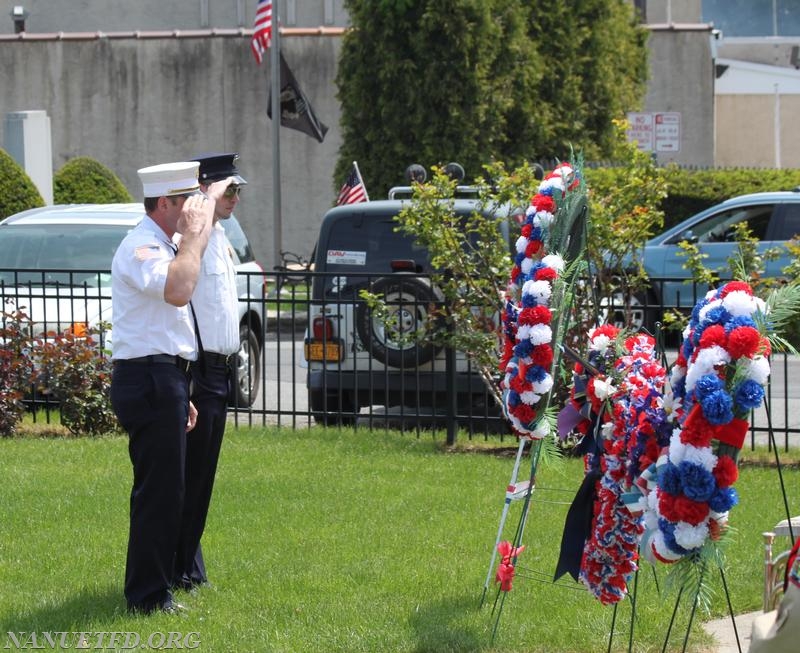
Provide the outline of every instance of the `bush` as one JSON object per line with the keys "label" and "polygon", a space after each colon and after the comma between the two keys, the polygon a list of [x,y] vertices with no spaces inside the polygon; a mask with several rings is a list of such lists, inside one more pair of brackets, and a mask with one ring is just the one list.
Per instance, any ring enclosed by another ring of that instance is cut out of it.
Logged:
{"label": "bush", "polygon": [[33,364],[29,354],[29,341],[30,321],[23,312],[8,313],[4,311],[0,315],[0,324],[0,362],[0,436],[10,436],[14,434],[24,411],[22,400],[26,391],[30,388],[33,375]]}
{"label": "bush", "polygon": [[790,169],[743,169],[737,168],[697,170],[684,169],[671,165],[664,168],[668,187],[667,196],[662,202],[660,207],[665,215],[665,229],[671,227],[685,219],[730,197],[757,192],[790,190],[800,185],[800,170]]}
{"label": "bush", "polygon": [[61,423],[74,435],[101,435],[118,429],[117,421],[110,403],[111,361],[96,345],[101,330],[107,329],[109,325],[102,324],[98,327],[91,327],[84,333],[74,333],[70,331],[58,335],[50,334],[47,340],[43,339],[36,342],[36,353],[38,369],[37,383],[42,391],[55,397],[61,403]]}
{"label": "bush", "polygon": [[54,203],[59,204],[88,203],[106,203],[133,202],[133,198],[117,176],[110,170],[92,158],[86,157],[76,157],[67,162],[56,174],[54,178]]}
{"label": "bush", "polygon": [[4,150],[0,149],[0,220],[19,212],[32,208],[44,206],[45,202],[35,185],[21,166]]}

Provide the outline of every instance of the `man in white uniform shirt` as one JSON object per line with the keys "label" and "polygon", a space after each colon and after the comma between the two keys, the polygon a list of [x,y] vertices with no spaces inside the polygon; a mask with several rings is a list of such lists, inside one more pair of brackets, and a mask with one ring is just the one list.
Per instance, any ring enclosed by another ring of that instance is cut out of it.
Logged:
{"label": "man in white uniform shirt", "polygon": [[192,299],[200,334],[199,342],[202,348],[197,363],[192,366],[192,401],[198,412],[196,426],[187,442],[186,465],[186,492],[175,564],[174,587],[188,590],[206,584],[208,580],[200,541],[205,527],[226,421],[231,379],[231,362],[239,348],[238,299],[233,253],[221,222],[229,218],[238,202],[240,186],[247,183],[239,174],[235,164],[237,153],[205,155],[198,157],[201,189],[206,190],[211,183],[227,180],[227,188],[216,201],[214,218],[208,245],[203,257],[202,268]]}
{"label": "man in white uniform shirt", "polygon": [[[150,613],[155,610],[176,611],[171,591],[173,567],[184,495],[184,472],[187,432],[193,428],[197,413],[189,401],[189,365],[197,356],[195,327],[189,304],[199,276],[203,255],[211,234],[215,199],[228,184],[211,186],[208,198],[199,191],[197,162],[178,162],[140,169],[146,216],[122,241],[112,261],[113,372],[111,390],[112,405],[120,423],[129,435],[129,453],[133,468],[133,485],[130,498],[130,525],[124,591],[130,612]],[[176,232],[182,235],[179,249],[172,240]]]}

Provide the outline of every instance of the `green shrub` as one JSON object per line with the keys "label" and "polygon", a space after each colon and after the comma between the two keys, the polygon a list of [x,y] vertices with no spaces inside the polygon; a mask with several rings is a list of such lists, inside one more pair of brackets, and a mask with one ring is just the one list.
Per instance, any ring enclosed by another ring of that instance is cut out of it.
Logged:
{"label": "green shrub", "polygon": [[731,197],[755,192],[791,190],[800,185],[800,169],[754,169],[728,168],[697,170],[685,169],[669,164],[664,170],[668,187],[667,197],[663,200],[660,207],[665,215],[665,229],[671,227],[694,214]]}
{"label": "green shrub", "polygon": [[30,389],[34,372],[33,363],[29,354],[29,341],[30,321],[24,313],[17,311],[10,313],[4,311],[0,313],[0,382],[0,437],[14,435],[24,412],[23,400],[26,390]]}
{"label": "green shrub", "polygon": [[86,157],[77,157],[68,161],[54,176],[54,203],[59,204],[88,203],[107,203],[130,202],[135,201],[119,178],[110,170],[92,158]]}
{"label": "green shrub", "polygon": [[36,381],[41,391],[56,398],[61,404],[61,423],[74,435],[97,436],[118,430],[118,424],[110,402],[111,362],[106,352],[98,348],[97,343],[110,325],[102,323],[97,327],[71,329],[61,334],[49,334],[47,338],[37,340],[35,349],[38,372]]}
{"label": "green shrub", "polygon": [[44,200],[33,182],[21,166],[4,150],[0,149],[0,220],[16,213],[32,208],[44,206]]}

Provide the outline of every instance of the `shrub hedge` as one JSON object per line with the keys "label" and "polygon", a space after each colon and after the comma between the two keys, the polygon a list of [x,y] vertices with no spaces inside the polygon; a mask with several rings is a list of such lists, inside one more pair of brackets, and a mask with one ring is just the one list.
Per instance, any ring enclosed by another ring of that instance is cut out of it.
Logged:
{"label": "shrub hedge", "polygon": [[54,200],[55,204],[134,202],[133,198],[117,176],[109,169],[97,161],[89,157],[77,157],[68,161],[54,176]]}
{"label": "shrub hedge", "polygon": [[44,200],[35,185],[22,167],[4,150],[0,149],[0,220],[16,213],[32,208],[44,206]]}

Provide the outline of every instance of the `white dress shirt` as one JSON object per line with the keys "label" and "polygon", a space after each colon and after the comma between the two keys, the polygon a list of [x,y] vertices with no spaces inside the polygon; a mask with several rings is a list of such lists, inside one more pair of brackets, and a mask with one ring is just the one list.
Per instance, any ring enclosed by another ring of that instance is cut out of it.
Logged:
{"label": "white dress shirt", "polygon": [[202,261],[201,272],[192,299],[200,331],[202,346],[205,351],[228,355],[237,352],[239,348],[238,296],[236,284],[236,272],[231,247],[225,235],[224,228],[217,222],[214,226]]}
{"label": "white dress shirt", "polygon": [[194,322],[189,306],[177,307],[165,302],[164,293],[169,263],[175,258],[174,245],[159,226],[146,215],[141,222],[123,239],[114,256],[112,264],[112,359],[127,359],[156,354],[178,355],[189,360],[195,360],[197,356]]}

